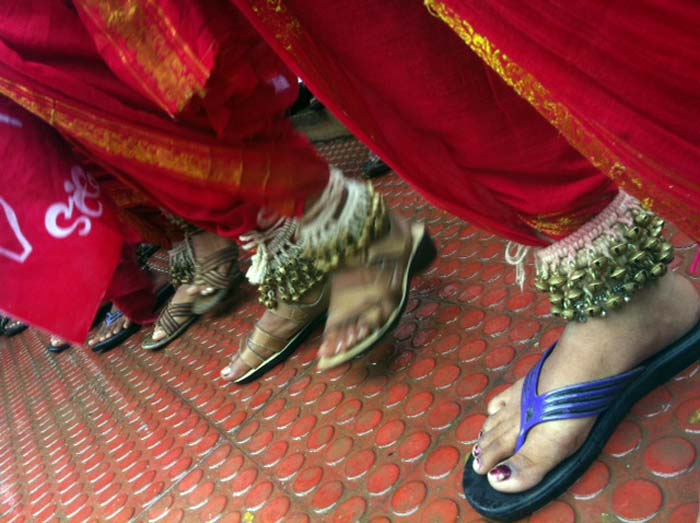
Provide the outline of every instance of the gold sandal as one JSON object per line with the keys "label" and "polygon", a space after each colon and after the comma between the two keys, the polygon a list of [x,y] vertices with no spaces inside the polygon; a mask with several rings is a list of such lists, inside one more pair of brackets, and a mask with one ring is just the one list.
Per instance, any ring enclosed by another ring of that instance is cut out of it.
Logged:
{"label": "gold sandal", "polygon": [[269,309],[268,312],[282,319],[290,321],[299,326],[291,337],[282,338],[260,327],[258,322],[251,333],[244,341],[238,353],[233,356],[232,362],[238,357],[251,369],[232,381],[236,383],[247,383],[255,379],[283,361],[292,354],[316,327],[325,320],[326,313],[330,299],[329,285],[327,280],[320,284],[322,288],[319,297],[313,302],[308,304],[299,302],[291,304],[279,300],[274,309]]}
{"label": "gold sandal", "polygon": [[[394,234],[395,229],[402,226],[392,216],[390,233],[370,244],[363,256],[356,256],[345,261],[343,269],[333,274],[331,310],[326,327],[326,331],[341,328],[348,325],[356,325],[361,317],[369,324],[376,324],[381,314],[381,307],[385,300],[393,294],[400,293],[398,304],[380,326],[360,342],[333,356],[319,356],[318,369],[327,369],[337,366],[374,348],[385,336],[397,326],[407,304],[411,281],[415,274],[427,268],[436,257],[436,249],[424,224],[419,223],[405,224],[409,229],[402,234]],[[377,275],[372,283],[365,282],[366,275],[358,274],[352,283],[353,273],[361,268],[377,269]],[[405,265],[399,265],[401,259],[405,257]],[[399,268],[403,268],[403,274],[397,274]]]}

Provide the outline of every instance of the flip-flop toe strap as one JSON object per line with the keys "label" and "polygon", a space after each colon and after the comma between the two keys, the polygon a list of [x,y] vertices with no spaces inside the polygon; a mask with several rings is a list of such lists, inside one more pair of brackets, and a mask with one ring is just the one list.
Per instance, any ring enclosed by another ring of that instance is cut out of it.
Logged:
{"label": "flip-flop toe strap", "polygon": [[623,389],[644,370],[642,366],[618,375],[561,388],[541,395],[537,393],[540,376],[544,363],[556,346],[552,346],[528,374],[524,382],[521,399],[521,417],[520,430],[516,447],[516,452],[523,446],[531,429],[541,423],[560,420],[587,418],[601,414],[616,400]]}

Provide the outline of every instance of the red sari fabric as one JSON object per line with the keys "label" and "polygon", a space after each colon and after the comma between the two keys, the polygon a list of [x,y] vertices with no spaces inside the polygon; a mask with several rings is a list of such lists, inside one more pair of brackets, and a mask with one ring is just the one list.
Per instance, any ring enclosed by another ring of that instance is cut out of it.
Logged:
{"label": "red sari fabric", "polygon": [[522,96],[580,152],[620,186],[663,216],[672,220],[695,239],[700,239],[700,57],[700,5],[696,2],[667,2],[659,0],[642,0],[634,2],[592,2],[584,0],[540,0],[527,2],[459,0],[425,0],[429,10],[451,28],[463,42]]}
{"label": "red sari fabric", "polygon": [[511,89],[474,54],[465,49],[464,43],[419,3],[396,0],[360,0],[333,2],[294,0],[270,3],[263,0],[233,0],[270,44],[348,128],[390,164],[405,179],[434,204],[474,224],[521,243],[537,245],[548,243],[543,237],[557,238],[568,234],[600,211],[615,195],[617,187],[568,144],[553,127]]}
{"label": "red sari fabric", "polygon": [[[80,343],[85,339],[96,311],[102,301],[120,259],[124,239],[116,211],[100,191],[100,187],[80,165],[60,136],[36,118],[7,101],[0,99],[0,156],[3,160],[3,173],[7,174],[0,195],[0,271],[1,279],[0,308],[4,313],[54,333],[69,341]],[[138,278],[131,277],[130,289],[115,287],[116,294],[124,295],[136,288]]]}
{"label": "red sari fabric", "polygon": [[622,3],[550,1],[522,2],[459,0],[408,2],[400,0],[360,0],[333,2],[302,0],[232,0],[283,58],[338,117],[433,203],[471,222],[523,243],[537,244],[543,234],[555,238],[570,232],[594,215],[619,185],[700,239],[698,156],[700,97],[697,33],[699,9],[694,5],[653,1]]}
{"label": "red sari fabric", "polygon": [[240,14],[226,2],[74,1],[74,8],[62,0],[31,0],[0,5],[0,92],[52,125],[88,156],[125,183],[154,202],[190,222],[224,236],[235,237],[254,228],[259,207],[267,206],[282,214],[297,214],[310,193],[319,191],[327,183],[328,167],[304,138],[293,132],[283,112],[297,98],[297,79],[268,48]]}

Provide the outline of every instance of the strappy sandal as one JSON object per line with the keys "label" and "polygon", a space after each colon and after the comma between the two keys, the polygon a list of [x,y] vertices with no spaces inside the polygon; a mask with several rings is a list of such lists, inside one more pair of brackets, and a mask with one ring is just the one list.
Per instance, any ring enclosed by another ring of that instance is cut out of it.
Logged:
{"label": "strappy sandal", "polygon": [[[206,295],[198,295],[193,305],[192,313],[201,315],[211,312],[217,312],[224,308],[243,278],[243,276],[238,267],[238,249],[236,245],[230,245],[213,253],[201,261],[195,260],[195,266],[194,285],[212,288],[212,292]],[[227,274],[221,274],[218,270],[219,266],[230,264],[230,269]]]}
{"label": "strappy sandal", "polygon": [[328,282],[326,281],[318,298],[312,304],[298,303],[291,304],[279,301],[274,309],[270,309],[269,313],[298,325],[298,329],[291,337],[282,338],[265,330],[256,324],[251,333],[245,340],[239,352],[235,354],[233,358],[241,358],[244,363],[250,367],[249,371],[232,381],[239,384],[247,383],[254,380],[289,357],[303,342],[325,319],[330,299],[330,291]]}
{"label": "strappy sandal", "polygon": [[[437,254],[434,244],[424,224],[414,223],[408,225],[411,235],[390,233],[371,244],[362,258],[347,261],[345,267],[354,270],[361,267],[377,267],[383,272],[387,264],[393,265],[384,272],[374,285],[360,284],[353,286],[337,283],[342,277],[347,277],[344,270],[333,275],[332,301],[326,331],[357,323],[358,318],[364,317],[369,318],[371,314],[381,314],[381,304],[391,293],[400,292],[400,298],[397,305],[382,325],[363,340],[339,354],[319,357],[318,369],[327,369],[337,366],[374,348],[388,332],[392,331],[398,324],[407,304],[411,281],[415,274],[427,268],[435,258]],[[396,278],[397,262],[406,257],[399,289],[392,288],[392,283]],[[397,227],[396,219],[392,218],[392,228]]]}
{"label": "strappy sandal", "polygon": [[521,423],[516,452],[522,447],[530,430],[542,422],[599,416],[586,441],[579,450],[548,473],[540,483],[525,492],[512,494],[500,492],[492,488],[486,475],[479,475],[473,469],[473,456],[466,462],[463,478],[463,487],[467,501],[482,515],[500,521],[515,521],[526,517],[563,493],[580,478],[597,457],[620,423],[635,403],[656,388],[697,361],[700,356],[700,325],[696,325],[683,337],[630,371],[611,377],[569,386],[540,395],[537,392],[540,374],[545,361],[554,349],[550,348],[526,377],[521,398]]}
{"label": "strappy sandal", "polygon": [[[141,347],[146,350],[156,350],[164,347],[181,335],[200,317],[193,312],[193,306],[192,302],[176,303],[171,302],[161,313],[157,321],[155,326],[161,328],[166,334],[163,339],[156,341],[151,338],[143,341]],[[185,322],[178,322],[176,318],[186,318]]]}

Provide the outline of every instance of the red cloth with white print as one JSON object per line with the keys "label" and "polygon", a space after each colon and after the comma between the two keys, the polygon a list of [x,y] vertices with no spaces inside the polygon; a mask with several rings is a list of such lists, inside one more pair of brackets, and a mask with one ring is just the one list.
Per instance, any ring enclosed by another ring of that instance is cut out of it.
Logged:
{"label": "red cloth with white print", "polygon": [[3,165],[0,195],[0,308],[5,314],[51,332],[71,342],[83,343],[91,326],[95,313],[103,299],[119,262],[124,241],[115,210],[100,192],[99,184],[77,163],[68,146],[56,132],[38,119],[6,100],[0,99],[0,157]]}

